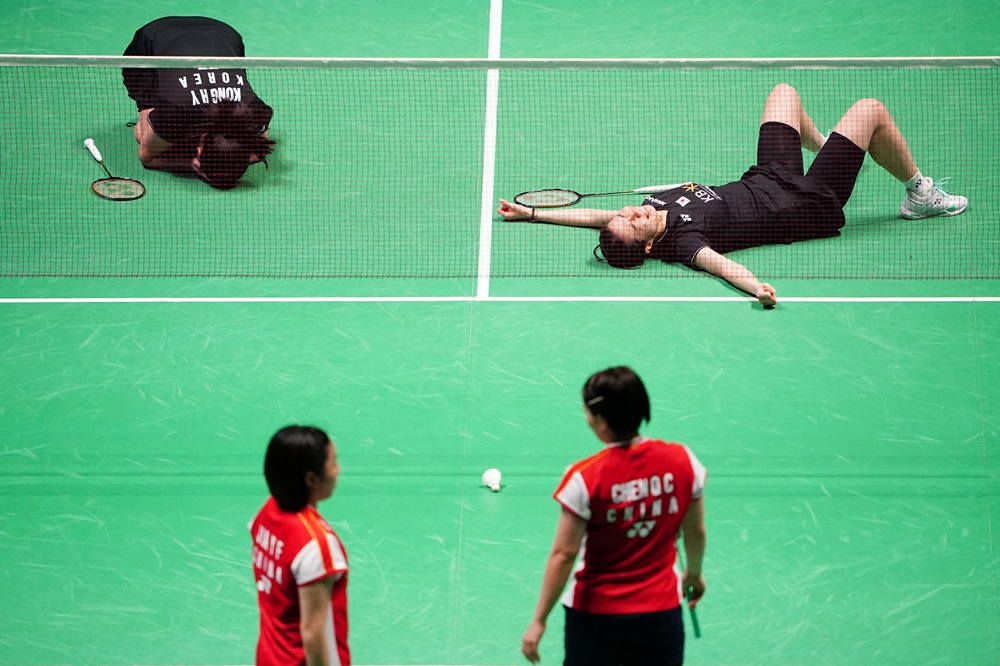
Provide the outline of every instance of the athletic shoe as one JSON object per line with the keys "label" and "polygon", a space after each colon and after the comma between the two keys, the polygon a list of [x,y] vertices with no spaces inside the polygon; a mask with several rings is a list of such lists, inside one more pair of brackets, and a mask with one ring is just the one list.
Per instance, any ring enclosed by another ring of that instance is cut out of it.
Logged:
{"label": "athletic shoe", "polygon": [[912,220],[938,216],[950,216],[963,213],[967,206],[967,198],[948,193],[944,186],[950,178],[942,179],[941,183],[935,183],[932,179],[926,178],[931,187],[928,192],[922,195],[912,190],[907,190],[906,197],[900,208],[901,217]]}

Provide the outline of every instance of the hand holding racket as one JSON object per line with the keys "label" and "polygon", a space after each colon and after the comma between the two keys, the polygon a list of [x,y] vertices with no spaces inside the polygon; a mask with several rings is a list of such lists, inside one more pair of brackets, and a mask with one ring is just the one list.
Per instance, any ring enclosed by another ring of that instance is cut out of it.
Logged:
{"label": "hand holding racket", "polygon": [[583,194],[568,189],[545,189],[526,192],[517,195],[514,200],[517,204],[530,208],[554,208],[572,206],[579,202],[582,198],[631,194],[648,194],[665,191],[679,187],[686,183],[650,186],[621,191],[599,193]]}
{"label": "hand holding racket", "polygon": [[696,610],[696,604],[703,594],[705,589],[704,581],[701,576],[697,577],[698,584],[692,584],[685,572],[685,579],[682,583],[685,602],[688,607],[692,623],[692,627],[696,638],[701,638],[701,632]]}
{"label": "hand holding racket", "polygon": [[89,137],[84,141],[84,145],[109,177],[98,179],[92,183],[92,191],[103,198],[116,201],[125,201],[138,199],[145,194],[145,186],[140,182],[133,179],[113,176],[104,163],[102,156],[93,139]]}
{"label": "hand holding racket", "polygon": [[685,560],[682,541],[678,538],[676,546],[677,556],[681,567],[683,571],[681,584],[685,602],[689,610],[690,615],[695,638],[701,638],[701,633],[700,626],[695,608],[696,605],[703,595],[706,588],[706,584],[702,575],[693,576],[688,573]]}

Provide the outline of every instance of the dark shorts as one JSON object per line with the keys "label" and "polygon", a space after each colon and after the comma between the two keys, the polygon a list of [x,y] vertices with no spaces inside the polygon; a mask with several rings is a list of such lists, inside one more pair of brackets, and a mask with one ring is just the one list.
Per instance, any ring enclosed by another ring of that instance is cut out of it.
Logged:
{"label": "dark shorts", "polygon": [[836,132],[832,133],[813,161],[808,171],[804,171],[800,135],[794,128],[779,122],[769,122],[761,125],[758,142],[757,166],[771,166],[816,179],[831,189],[843,207],[850,198],[859,172],[864,161],[865,151],[848,139]]}
{"label": "dark shorts", "polygon": [[565,657],[564,666],[679,666],[683,665],[684,633],[681,606],[668,611],[620,615],[593,614],[566,608],[565,637]]}

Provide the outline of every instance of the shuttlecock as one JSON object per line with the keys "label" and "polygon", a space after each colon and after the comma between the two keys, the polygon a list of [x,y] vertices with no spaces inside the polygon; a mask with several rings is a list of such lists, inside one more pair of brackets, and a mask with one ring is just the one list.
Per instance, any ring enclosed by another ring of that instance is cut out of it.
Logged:
{"label": "shuttlecock", "polygon": [[499,492],[500,488],[500,484],[502,476],[500,470],[492,468],[485,471],[482,476],[482,482],[494,492]]}

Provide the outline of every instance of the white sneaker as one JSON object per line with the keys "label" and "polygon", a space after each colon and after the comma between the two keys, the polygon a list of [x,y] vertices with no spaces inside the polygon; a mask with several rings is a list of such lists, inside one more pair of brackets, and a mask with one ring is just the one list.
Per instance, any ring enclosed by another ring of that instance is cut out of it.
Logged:
{"label": "white sneaker", "polygon": [[900,208],[901,217],[912,220],[938,216],[950,216],[963,213],[967,206],[967,198],[949,194],[943,186],[948,182],[948,178],[942,179],[941,183],[935,183],[932,179],[926,178],[931,187],[926,194],[921,195],[911,190],[907,190],[906,197]]}

